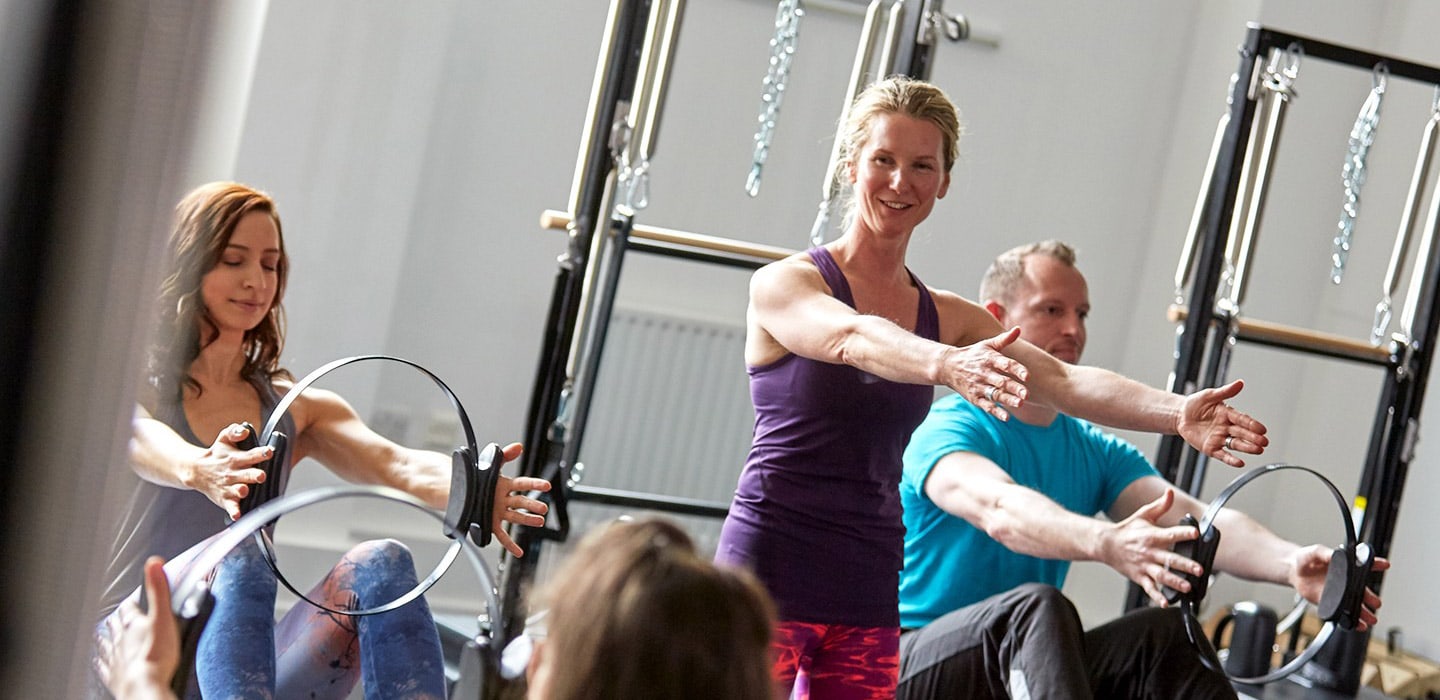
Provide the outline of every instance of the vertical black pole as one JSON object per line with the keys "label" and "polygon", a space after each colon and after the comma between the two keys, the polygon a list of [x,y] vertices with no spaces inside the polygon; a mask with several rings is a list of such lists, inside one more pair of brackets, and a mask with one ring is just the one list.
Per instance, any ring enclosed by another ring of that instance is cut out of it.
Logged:
{"label": "vertical black pole", "polygon": [[[570,212],[573,218],[567,255],[561,259],[545,333],[545,342],[527,417],[525,433],[526,452],[521,461],[520,474],[551,479],[553,487],[551,505],[562,525],[567,521],[564,476],[569,466],[561,461],[568,436],[554,429],[561,410],[560,401],[567,379],[567,371],[596,222],[605,220],[600,210],[610,187],[615,162],[609,144],[620,102],[631,99],[649,0],[618,0],[612,8],[611,33],[603,70],[596,77],[604,84],[588,124],[587,153],[576,211]],[[501,603],[499,639],[502,644],[523,631],[525,613],[522,599],[539,563],[544,538],[556,536],[542,529],[517,528],[512,535],[528,555],[517,560],[502,555]]]}
{"label": "vertical black pole", "polygon": [[[1265,50],[1259,28],[1251,26],[1240,49],[1240,60],[1230,102],[1230,112],[1207,197],[1200,252],[1189,294],[1188,311],[1176,349],[1175,364],[1168,387],[1172,393],[1187,394],[1195,391],[1214,320],[1214,302],[1224,264],[1224,253],[1230,232],[1230,224],[1236,204],[1241,172],[1256,105],[1250,94],[1252,79],[1258,58]],[[1175,483],[1180,471],[1182,457],[1193,460],[1195,455],[1178,435],[1165,435],[1160,440],[1154,462],[1162,477]],[[1124,610],[1128,611],[1143,607],[1148,603],[1148,597],[1140,587],[1132,583],[1128,586]],[[1212,353],[1224,349],[1211,347]],[[1212,341],[1209,346],[1220,344]]]}
{"label": "vertical black pole", "polygon": [[[1229,228],[1237,198],[1239,184],[1256,105],[1249,92],[1257,59],[1265,51],[1258,28],[1251,27],[1240,50],[1241,57],[1231,98],[1231,109],[1209,194],[1200,254],[1190,290],[1188,314],[1184,322],[1169,388],[1172,392],[1186,394],[1195,390],[1207,345],[1206,340],[1214,318],[1214,302],[1224,263],[1224,253],[1230,232]],[[1166,479],[1173,480],[1185,445],[1179,436],[1167,435],[1161,439],[1155,460],[1157,468]]]}
{"label": "vertical black pole", "polygon": [[[1424,272],[1421,292],[1418,296],[1414,317],[1419,325],[1413,332],[1409,354],[1401,357],[1403,364],[1387,374],[1380,409],[1383,414],[1388,412],[1382,460],[1378,465],[1367,465],[1361,492],[1366,499],[1366,514],[1360,527],[1362,539],[1369,543],[1378,556],[1388,556],[1419,425],[1419,420],[1440,325],[1440,301],[1440,235],[1431,240],[1427,261],[1429,266]],[[1377,592],[1384,575],[1375,574],[1370,581]]]}
{"label": "vertical black pole", "polygon": [[595,383],[597,379],[614,304],[629,238],[634,226],[635,212],[627,210],[624,214],[619,213],[610,220],[607,235],[613,236],[614,240],[604,261],[600,261],[605,267],[603,289],[597,296],[597,304],[592,317],[591,342],[581,358],[581,368],[576,372],[582,378],[581,385],[576,387],[575,395],[579,397],[577,404],[573,409],[571,428],[563,455],[565,463],[573,466],[579,455],[592,402]]}
{"label": "vertical black pole", "polygon": [[923,32],[932,31],[927,28],[926,20],[932,9],[930,0],[910,0],[902,10],[900,40],[895,50],[891,73],[904,75],[921,80],[929,80],[934,52],[934,41],[922,42]]}

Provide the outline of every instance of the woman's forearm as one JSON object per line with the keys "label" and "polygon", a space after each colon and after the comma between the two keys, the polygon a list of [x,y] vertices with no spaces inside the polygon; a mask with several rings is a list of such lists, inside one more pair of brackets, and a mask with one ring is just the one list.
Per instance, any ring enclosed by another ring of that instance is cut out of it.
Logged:
{"label": "woman's forearm", "polygon": [[132,469],[142,478],[153,483],[174,488],[191,488],[190,477],[193,470],[188,467],[204,450],[187,442],[167,425],[137,408],[132,421],[132,434],[129,443],[129,459]]}

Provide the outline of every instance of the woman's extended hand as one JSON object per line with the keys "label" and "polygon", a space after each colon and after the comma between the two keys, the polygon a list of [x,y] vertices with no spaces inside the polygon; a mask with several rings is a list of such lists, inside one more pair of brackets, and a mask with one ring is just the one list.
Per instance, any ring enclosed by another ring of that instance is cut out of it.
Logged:
{"label": "woman's extended hand", "polygon": [[1240,452],[1259,455],[1267,445],[1266,428],[1260,421],[1224,403],[1237,395],[1243,387],[1243,381],[1237,380],[1224,386],[1195,392],[1185,398],[1181,418],[1176,432],[1199,451],[1232,467],[1243,467],[1245,463],[1231,452]]}
{"label": "woman's extended hand", "polygon": [[[505,522],[534,527],[544,526],[548,505],[524,494],[531,492],[548,492],[552,485],[546,480],[536,477],[519,477],[511,478],[501,475],[495,493],[492,533],[506,550],[516,557],[522,557],[524,552],[509,535],[504,526]],[[512,443],[503,448],[504,462],[514,461],[522,454],[523,448],[520,443]]]}
{"label": "woman's extended hand", "polygon": [[266,477],[265,471],[257,465],[272,457],[273,449],[266,445],[247,450],[240,449],[240,443],[247,437],[248,429],[240,424],[232,424],[220,432],[211,446],[204,449],[190,466],[188,474],[184,480],[185,485],[201,493],[223,509],[234,520],[240,517],[240,502],[249,492],[252,485],[263,482]]}
{"label": "woman's extended hand", "polygon": [[955,347],[946,360],[946,385],[962,395],[971,403],[1001,420],[1008,420],[1009,413],[1006,407],[1019,407],[1027,397],[1026,381],[1028,372],[1024,365],[1001,352],[1020,338],[1021,331],[1018,326],[994,337],[965,347]]}

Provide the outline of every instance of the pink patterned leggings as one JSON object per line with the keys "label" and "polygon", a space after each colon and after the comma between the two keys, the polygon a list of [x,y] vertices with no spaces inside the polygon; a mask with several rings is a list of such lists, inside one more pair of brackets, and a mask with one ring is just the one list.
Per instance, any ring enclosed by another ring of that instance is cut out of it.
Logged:
{"label": "pink patterned leggings", "polygon": [[876,700],[894,698],[898,675],[900,630],[896,628],[836,625],[787,621],[778,625],[772,648],[775,657],[773,675],[784,697],[800,700]]}

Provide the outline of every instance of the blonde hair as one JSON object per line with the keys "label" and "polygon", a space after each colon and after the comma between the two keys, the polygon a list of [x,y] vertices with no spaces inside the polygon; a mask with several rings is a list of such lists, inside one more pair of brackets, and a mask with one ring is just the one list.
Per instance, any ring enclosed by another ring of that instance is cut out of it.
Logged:
{"label": "blonde hair", "polygon": [[[839,162],[853,168],[855,159],[870,138],[873,125],[878,117],[888,114],[898,114],[930,122],[938,128],[942,136],[943,172],[949,173],[958,158],[958,148],[961,132],[959,111],[943,90],[928,82],[901,75],[896,75],[873,83],[858,95],[847,112],[839,144]],[[855,204],[852,191],[844,199],[843,214],[847,227],[853,218]],[[845,168],[837,168],[835,176],[843,184],[847,176]]]}

